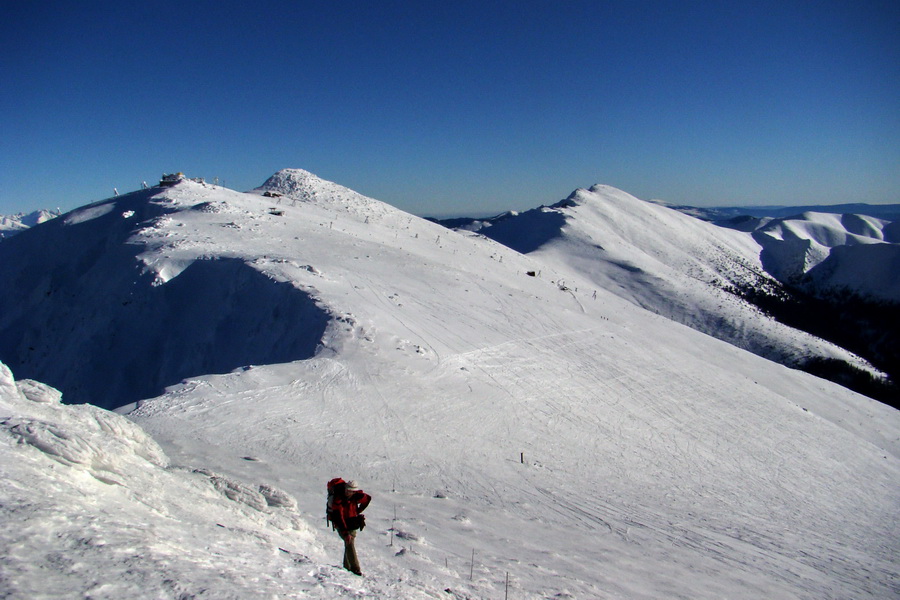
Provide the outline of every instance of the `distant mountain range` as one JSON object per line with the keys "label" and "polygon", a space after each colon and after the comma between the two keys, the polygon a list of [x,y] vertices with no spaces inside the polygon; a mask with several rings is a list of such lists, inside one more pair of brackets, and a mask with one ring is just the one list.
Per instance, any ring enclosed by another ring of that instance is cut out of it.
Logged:
{"label": "distant mountain range", "polygon": [[42,223],[58,216],[59,212],[53,212],[46,210],[39,210],[29,213],[21,213],[5,216],[0,214],[0,240],[9,237],[36,225]]}
{"label": "distant mountain range", "polygon": [[863,203],[846,203],[834,205],[780,206],[709,207],[696,207],[677,205],[665,205],[704,220],[716,222],[723,221],[743,216],[779,218],[789,218],[809,212],[832,214],[852,214],[869,216],[888,221],[900,221],[900,204],[893,204],[875,205]]}

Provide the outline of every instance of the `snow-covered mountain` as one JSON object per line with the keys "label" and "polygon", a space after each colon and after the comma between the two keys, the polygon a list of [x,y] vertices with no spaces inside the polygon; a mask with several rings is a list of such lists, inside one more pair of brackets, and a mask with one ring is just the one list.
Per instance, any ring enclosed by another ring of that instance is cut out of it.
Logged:
{"label": "snow-covered mountain", "polygon": [[[750,233],[760,246],[760,259],[766,270],[781,281],[796,300],[786,302],[756,295],[756,300],[790,324],[839,343],[864,355],[890,374],[895,381],[900,379],[900,324],[895,315],[900,303],[900,222],[890,222],[864,215],[809,212],[785,219],[758,219],[750,217],[720,224]],[[898,406],[898,394],[894,393],[878,396]]]}
{"label": "snow-covered mountain", "polygon": [[739,207],[710,209],[682,206],[672,208],[723,227],[751,233],[760,246],[761,258],[766,271],[783,282],[798,286],[815,295],[828,296],[852,294],[877,302],[900,302],[900,271],[897,267],[900,244],[900,205],[843,204],[832,206],[802,207]]}
{"label": "snow-covered mountain", "polygon": [[28,213],[17,213],[13,215],[0,215],[0,241],[36,225],[42,223],[58,216],[59,212],[53,212],[46,210],[39,210]]}
{"label": "snow-covered mountain", "polygon": [[659,201],[654,201],[707,221],[718,222],[747,217],[772,219],[777,218],[791,218],[806,212],[811,212],[842,215],[847,214],[868,216],[888,221],[900,221],[900,204],[883,204],[849,203],[830,205],[777,206],[738,206],[716,207],[698,207],[682,205],[675,205]]}
{"label": "snow-covered mountain", "polygon": [[825,294],[846,290],[868,298],[900,303],[900,222],[890,222],[862,215],[807,212],[791,218],[761,221],[753,230],[753,236],[762,249],[760,256],[766,270],[781,281],[793,281],[805,285],[812,293]]}
{"label": "snow-covered mountain", "polygon": [[756,306],[743,299],[749,291],[776,297],[784,293],[778,280],[771,273],[775,264],[751,234],[719,227],[657,203],[642,201],[616,188],[598,185],[588,189],[578,189],[560,203],[521,213],[462,225],[564,272],[585,278],[594,288],[607,290],[639,306],[770,359],[792,366],[802,366],[810,361],[835,360],[861,367],[860,359],[826,341],[765,316]]}
{"label": "snow-covered mountain", "polygon": [[[70,596],[131,597],[489,598],[503,595],[508,580],[510,598],[880,598],[898,594],[900,412],[841,387],[769,361],[642,308],[614,293],[615,272],[601,276],[537,251],[526,255],[473,233],[449,230],[295,169],[279,173],[254,192],[241,193],[190,181],[112,198],[69,213],[0,244],[0,356],[20,381],[0,371],[0,504],[2,576],[11,598]],[[734,232],[693,239],[683,223],[645,213],[678,240],[665,247],[699,280],[733,283],[762,277]],[[358,542],[364,578],[339,570],[341,542],[323,523],[324,483],[335,474],[356,479],[375,497]],[[112,405],[136,401],[120,410],[156,440],[97,408],[57,405],[53,391],[28,379],[45,380],[79,399]],[[583,194],[551,218],[596,211],[591,194],[620,195],[602,190]],[[653,256],[623,256],[621,270],[656,268]],[[582,223],[577,231],[556,228],[557,243],[594,234]],[[810,340],[817,352],[843,352]],[[606,256],[626,250],[607,242]]]}

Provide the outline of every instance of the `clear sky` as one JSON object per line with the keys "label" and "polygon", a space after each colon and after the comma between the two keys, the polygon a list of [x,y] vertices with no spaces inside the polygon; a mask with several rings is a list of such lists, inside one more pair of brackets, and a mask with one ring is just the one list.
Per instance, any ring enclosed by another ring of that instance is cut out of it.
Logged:
{"label": "clear sky", "polygon": [[162,172],[183,171],[242,191],[255,187],[280,168],[298,167],[419,215],[483,215],[553,203],[577,188],[605,182],[642,198],[697,205],[788,204],[900,201],[900,1],[629,1],[557,2],[508,1],[241,1],[135,2],[4,0],[0,6],[0,214],[61,206],[65,210],[157,181]]}

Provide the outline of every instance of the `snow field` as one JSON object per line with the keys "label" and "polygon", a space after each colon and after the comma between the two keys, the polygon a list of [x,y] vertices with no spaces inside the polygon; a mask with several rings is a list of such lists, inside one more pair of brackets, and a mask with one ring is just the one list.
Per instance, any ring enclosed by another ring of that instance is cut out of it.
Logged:
{"label": "snow field", "polygon": [[[476,235],[455,233],[295,170],[248,195],[187,182],[150,198],[116,198],[115,208],[65,227],[72,234],[111,222],[122,225],[128,251],[152,289],[183,285],[197,313],[227,314],[235,328],[280,334],[308,323],[274,315],[272,287],[285,285],[303,294],[328,321],[313,355],[264,365],[249,359],[233,370],[189,376],[160,395],[120,409],[153,440],[97,409],[60,406],[44,386],[12,381],[8,371],[0,372],[4,524],[0,540],[6,557],[0,575],[16,598],[49,597],[69,591],[87,597],[497,598],[510,576],[510,598],[884,598],[899,594],[900,423],[896,411],[822,380],[780,366],[633,305],[565,262],[523,255]],[[337,475],[357,479],[374,498],[358,545],[364,578],[340,570],[341,542],[324,524],[325,481]],[[252,310],[226,312],[239,290],[224,295],[225,301],[205,298],[191,268],[226,258],[262,275],[244,281],[258,303]],[[50,423],[46,431],[73,431],[79,453],[65,440],[55,455],[16,428],[25,421]],[[187,345],[166,315],[182,307],[159,304],[148,323]],[[135,286],[132,276],[117,278],[95,271],[97,297],[123,291],[108,284]],[[89,319],[77,331],[86,338],[96,333]],[[87,426],[80,414],[114,425]],[[260,195],[282,189],[281,199]]]}

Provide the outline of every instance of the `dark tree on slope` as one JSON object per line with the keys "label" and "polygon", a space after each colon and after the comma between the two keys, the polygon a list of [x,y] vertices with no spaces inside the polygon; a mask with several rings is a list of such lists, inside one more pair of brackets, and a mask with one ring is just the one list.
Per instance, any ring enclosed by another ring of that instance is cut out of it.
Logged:
{"label": "dark tree on slope", "polygon": [[830,341],[866,359],[889,376],[889,382],[881,381],[843,361],[812,358],[795,367],[830,380],[900,409],[900,323],[896,317],[900,312],[900,304],[871,300],[847,290],[831,291],[814,295],[806,291],[808,284],[802,280],[798,280],[777,291],[765,288],[737,288],[733,291],[782,323]]}

